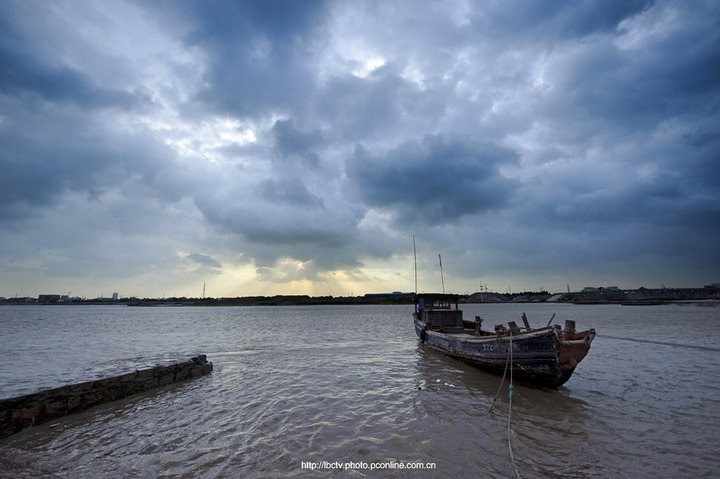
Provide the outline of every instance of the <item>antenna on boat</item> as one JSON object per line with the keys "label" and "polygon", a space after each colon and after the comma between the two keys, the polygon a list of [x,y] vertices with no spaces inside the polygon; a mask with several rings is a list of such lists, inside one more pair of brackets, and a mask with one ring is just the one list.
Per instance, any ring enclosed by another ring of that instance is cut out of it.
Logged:
{"label": "antenna on boat", "polygon": [[444,278],[443,274],[442,265],[442,261],[440,253],[439,255],[439,259],[441,276],[442,286],[442,291],[444,295],[445,293]]}

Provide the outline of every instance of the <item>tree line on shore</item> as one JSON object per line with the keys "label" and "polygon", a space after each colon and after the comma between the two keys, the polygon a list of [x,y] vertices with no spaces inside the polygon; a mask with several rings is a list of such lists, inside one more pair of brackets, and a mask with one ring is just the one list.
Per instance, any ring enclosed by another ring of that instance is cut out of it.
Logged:
{"label": "tree line on shore", "polygon": [[[317,305],[414,304],[414,293],[394,293],[368,294],[361,296],[330,296],[289,295],[206,298],[172,297],[166,298],[146,298],[128,297],[87,299],[56,295],[41,295],[36,298],[24,297],[0,298],[0,304],[54,304],[58,305],[79,304],[112,304],[134,306],[272,306]],[[607,303],[632,304],[654,304],[677,301],[720,300],[720,287],[713,285],[702,288],[670,288],[650,289],[644,288],[624,290],[616,288],[587,288],[583,291],[553,294],[546,291],[509,293],[481,292],[457,295],[461,303],[555,302],[567,302],[584,304]]]}

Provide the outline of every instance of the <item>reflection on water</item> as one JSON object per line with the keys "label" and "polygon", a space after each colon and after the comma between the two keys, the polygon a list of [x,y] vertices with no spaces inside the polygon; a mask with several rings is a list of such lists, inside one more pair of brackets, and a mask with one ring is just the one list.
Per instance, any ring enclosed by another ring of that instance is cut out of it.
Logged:
{"label": "reflection on water", "polygon": [[[203,353],[216,365],[211,376],[129,398],[31,429],[0,441],[0,467],[11,477],[95,478],[108,477],[509,477],[513,475],[506,436],[508,411],[507,380],[492,411],[487,410],[502,380],[428,349],[415,338],[410,317],[412,307],[396,306],[265,308],[8,307],[0,307],[0,355],[13,358],[13,367],[0,369],[0,395],[6,397]],[[557,312],[556,323],[575,318],[579,328],[595,327],[599,332],[589,354],[566,385],[553,392],[515,385],[511,424],[514,455],[521,477],[710,477],[720,468],[715,433],[720,423],[715,412],[720,405],[718,308],[526,305],[466,305],[466,316],[482,315],[490,325],[517,319],[526,310],[532,324],[544,324]],[[335,471],[302,469],[302,461],[435,463],[436,470]]]}

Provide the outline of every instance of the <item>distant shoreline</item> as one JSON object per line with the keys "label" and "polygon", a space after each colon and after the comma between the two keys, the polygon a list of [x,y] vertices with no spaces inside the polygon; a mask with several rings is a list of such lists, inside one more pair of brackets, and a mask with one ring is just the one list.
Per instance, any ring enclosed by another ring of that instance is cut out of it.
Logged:
{"label": "distant shoreline", "polygon": [[[384,294],[369,294],[362,296],[335,297],[331,296],[314,297],[306,295],[253,296],[225,298],[192,298],[182,297],[160,298],[100,298],[90,299],[70,298],[57,295],[41,295],[37,298],[22,298],[0,299],[0,305],[110,305],[144,307],[207,306],[287,306],[340,305],[394,305],[414,303],[414,293],[404,293],[397,292]],[[672,304],[696,304],[700,306],[715,306],[720,304],[720,289],[706,287],[702,288],[620,290],[616,288],[553,294],[546,292],[498,293],[488,292],[458,295],[460,303],[539,303],[544,302],[581,304],[585,305],[598,304],[617,304],[631,306]]]}

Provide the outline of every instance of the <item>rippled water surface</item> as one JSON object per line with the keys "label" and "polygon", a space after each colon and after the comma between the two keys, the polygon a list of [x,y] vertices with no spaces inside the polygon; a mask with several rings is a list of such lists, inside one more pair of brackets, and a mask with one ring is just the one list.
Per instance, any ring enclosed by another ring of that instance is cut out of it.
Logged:
{"label": "rippled water surface", "polygon": [[[599,332],[589,354],[566,385],[552,392],[515,385],[511,413],[511,442],[515,464],[510,457],[507,436],[509,405],[507,380],[492,411],[487,411],[501,384],[501,380],[432,351],[417,341],[411,323],[412,306],[151,308],[115,306],[0,306],[0,397],[12,397],[47,388],[108,376],[205,353],[216,368],[210,376],[128,398],[29,429],[0,441],[0,477],[98,478],[103,477],[177,478],[354,477],[513,477],[516,469],[522,477],[581,478],[630,477],[717,477],[720,473],[720,308],[676,305],[636,307],[550,304],[477,305],[464,305],[466,317],[483,316],[488,326],[518,319],[524,310],[534,325],[544,325],[555,312],[557,324],[573,318],[581,330],[592,326]],[[432,470],[307,470],[302,461],[367,464],[432,463]]]}

